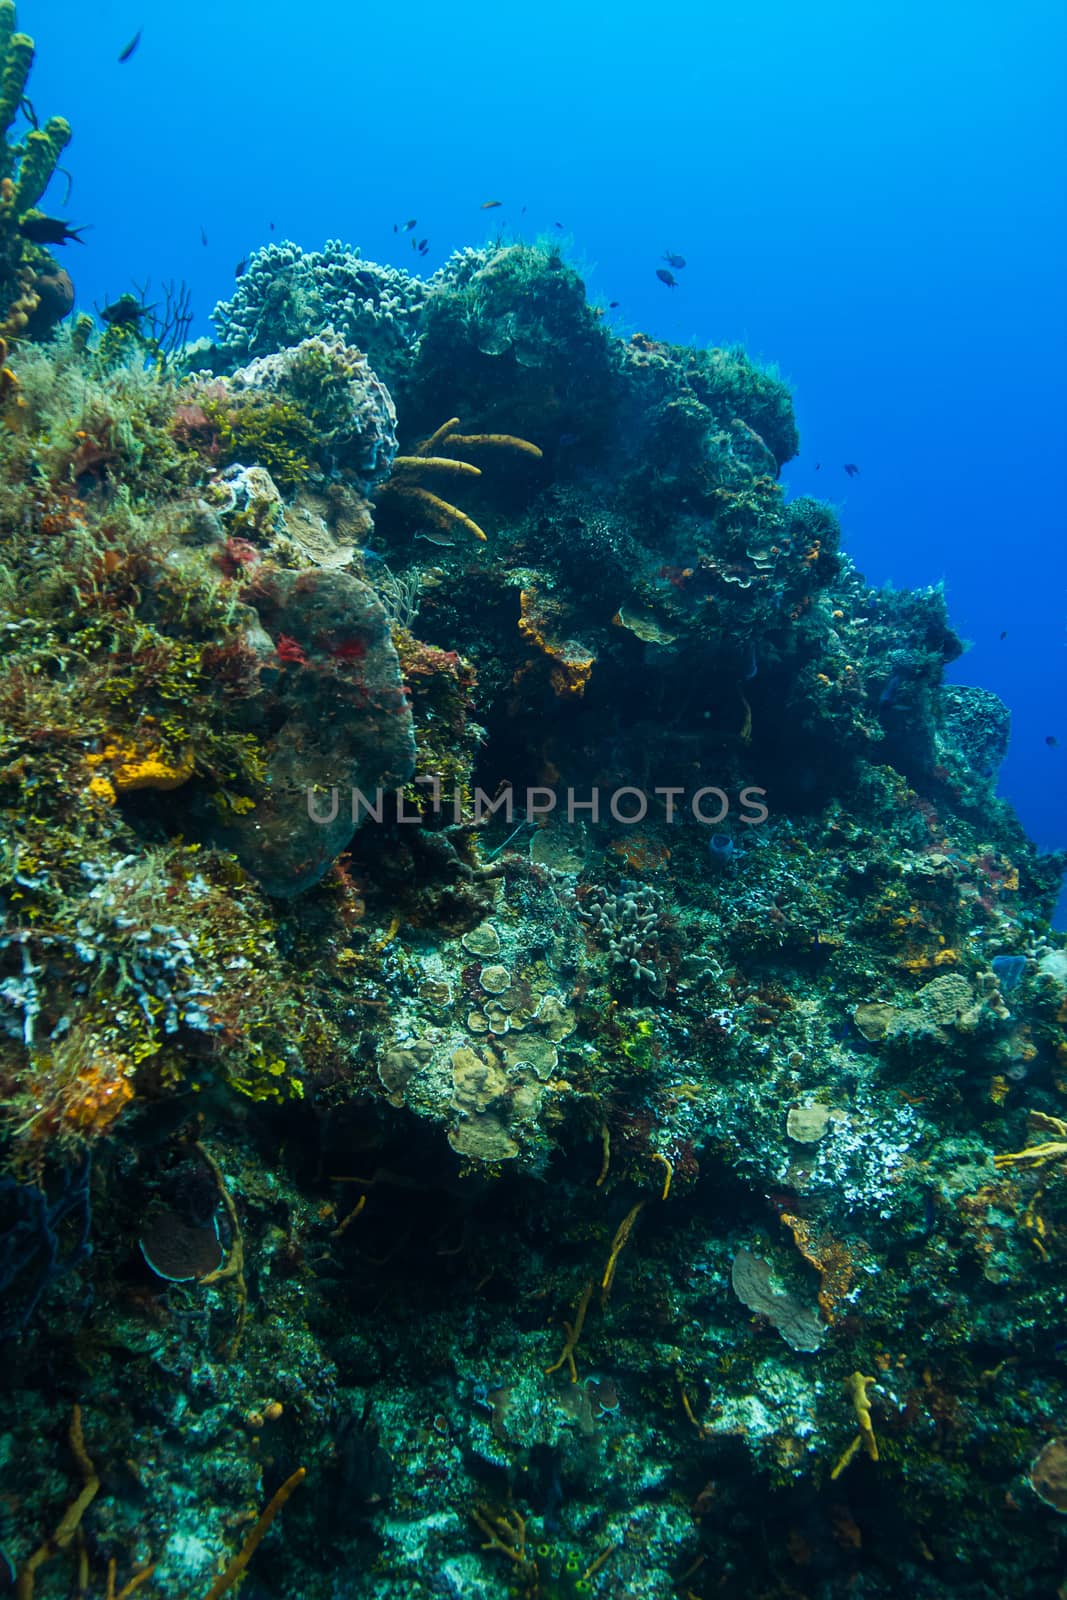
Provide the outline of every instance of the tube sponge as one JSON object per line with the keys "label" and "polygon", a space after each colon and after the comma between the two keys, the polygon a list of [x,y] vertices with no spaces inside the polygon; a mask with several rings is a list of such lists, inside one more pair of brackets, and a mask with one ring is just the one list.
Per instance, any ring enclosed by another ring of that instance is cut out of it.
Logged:
{"label": "tube sponge", "polygon": [[32,130],[27,136],[20,165],[16,196],[16,212],[20,216],[37,204],[49,184],[62,153],[72,136],[70,127],[64,118],[56,116],[49,119],[43,128]]}
{"label": "tube sponge", "polygon": [[0,134],[5,136],[13,123],[25,94],[26,85],[34,57],[34,43],[28,35],[14,31],[15,7],[12,0],[0,0],[0,97]]}

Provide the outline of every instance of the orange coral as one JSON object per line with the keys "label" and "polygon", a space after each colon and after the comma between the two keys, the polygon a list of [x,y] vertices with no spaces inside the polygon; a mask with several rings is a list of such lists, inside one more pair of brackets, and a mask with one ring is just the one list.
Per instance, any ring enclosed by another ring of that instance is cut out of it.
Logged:
{"label": "orange coral", "polygon": [[780,1219],[790,1229],[800,1254],[820,1273],[821,1285],[817,1298],[827,1322],[834,1322],[834,1310],[850,1288],[853,1275],[853,1260],[845,1244],[824,1233],[814,1240],[809,1224],[802,1218],[783,1212]]}
{"label": "orange coral", "polygon": [[130,741],[117,738],[108,742],[103,750],[89,755],[86,763],[91,767],[109,769],[95,773],[89,784],[90,792],[105,800],[113,801],[118,794],[147,789],[168,790],[177,788],[192,776],[196,764],[188,746],[175,761],[166,757],[158,745],[141,746]]}
{"label": "orange coral", "polygon": [[65,1125],[82,1135],[98,1135],[107,1130],[134,1095],[134,1089],[125,1074],[124,1065],[120,1059],[102,1052],[90,1068],[80,1074],[76,1084],[69,1094],[62,1112],[62,1120]]}
{"label": "orange coral", "polygon": [[547,636],[552,619],[546,606],[533,588],[520,591],[520,616],[518,625],[520,633],[553,661],[549,680],[557,696],[583,695],[596,659],[594,655],[588,654],[585,647],[571,640],[559,642]]}

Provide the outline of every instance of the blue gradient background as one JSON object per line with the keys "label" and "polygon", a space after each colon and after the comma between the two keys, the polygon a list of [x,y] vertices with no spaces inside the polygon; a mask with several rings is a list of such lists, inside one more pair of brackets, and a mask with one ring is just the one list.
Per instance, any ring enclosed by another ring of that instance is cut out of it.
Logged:
{"label": "blue gradient background", "polygon": [[[1012,708],[1015,733],[1001,784],[1040,846],[1067,846],[1067,546],[1063,502],[1067,134],[1067,9],[1060,3],[813,3],[611,5],[365,4],[224,0],[212,7],[102,0],[91,11],[74,0],[21,0],[19,22],[39,44],[31,95],[40,116],[61,111],[74,125],[70,206],[57,179],[47,204],[94,230],[65,253],[83,304],[116,296],[136,280],[187,279],[203,333],[213,304],[230,293],[236,261],[273,237],[316,248],[329,236],[358,244],[369,258],[416,265],[392,223],[413,216],[431,244],[428,273],[455,247],[519,230],[531,236],[560,222],[592,294],[621,303],[610,315],[617,329],[703,343],[740,342],[777,363],[796,391],[803,453],[785,472],[790,491],[818,493],[838,503],[848,550],[872,582],[946,584],[955,626],[974,646],[952,675],[996,690]],[[675,292],[653,276],[666,248],[688,258]],[[140,26],[143,42],[125,66],[116,57]]]}

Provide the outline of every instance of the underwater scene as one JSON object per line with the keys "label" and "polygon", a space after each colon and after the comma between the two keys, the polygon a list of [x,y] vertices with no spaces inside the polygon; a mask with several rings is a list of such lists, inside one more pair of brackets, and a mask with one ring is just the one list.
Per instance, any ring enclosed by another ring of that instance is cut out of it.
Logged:
{"label": "underwater scene", "polygon": [[[789,262],[816,246],[798,221],[724,277],[719,342],[712,251],[732,252],[731,226],[706,218],[732,146],[678,156],[698,178],[688,238],[670,149],[692,126],[704,65],[663,80],[657,20],[636,9],[452,15],[228,4],[217,15],[0,2],[0,1593],[31,1600],[850,1600],[1066,1600],[1067,1576],[1067,939],[1058,907],[1065,873],[1062,444],[1062,232],[984,321],[982,267],[960,277],[958,336],[990,385],[953,378],[951,418],[922,348],[885,405],[929,450],[893,464],[863,393],[904,358],[854,331],[881,296],[827,310],[825,365],[797,353]],[[1031,0],[959,68],[966,85],[1046,114],[1064,21]],[[671,48],[719,64],[737,161],[746,172],[746,57],[768,20],[685,4]],[[640,117],[644,72],[660,139],[619,163],[598,141],[604,82],[578,85],[589,39],[631,73],[616,132]],[[1064,210],[1062,101],[1025,202],[1036,229]],[[915,192],[940,215],[995,187],[978,117],[952,125],[975,152],[953,193]],[[909,54],[878,6],[858,24],[834,0],[796,25]],[[858,165],[896,67],[855,96]],[[553,97],[543,169],[525,107],[532,83]],[[1046,357],[1012,344],[1011,316],[1047,319]],[[995,87],[1038,39],[1049,67]],[[487,72],[483,105],[463,90],[466,48]],[[920,315],[906,276],[891,272],[898,316]],[[945,220],[949,268],[975,245]],[[398,144],[370,109],[392,100]],[[866,202],[846,185],[843,229]],[[797,383],[773,364],[780,331]]]}

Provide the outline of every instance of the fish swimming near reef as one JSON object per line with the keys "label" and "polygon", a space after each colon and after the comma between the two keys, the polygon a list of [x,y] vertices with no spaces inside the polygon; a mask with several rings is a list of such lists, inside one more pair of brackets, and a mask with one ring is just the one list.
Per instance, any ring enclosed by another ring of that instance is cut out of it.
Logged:
{"label": "fish swimming near reef", "polygon": [[247,265],[247,258],[242,258],[237,264],[234,271],[234,276],[238,279],[244,275]]}
{"label": "fish swimming near reef", "polygon": [[851,479],[860,473],[858,465],[854,463],[845,463],[843,469]]}
{"label": "fish swimming near reef", "polygon": [[417,219],[410,219],[402,225],[394,224],[393,232],[407,233],[413,230],[417,225]]}
{"label": "fish swimming near reef", "polygon": [[128,293],[121,296],[115,301],[100,310],[99,315],[102,321],[113,327],[136,325],[143,316],[149,315],[155,308],[145,305],[134,296]]}
{"label": "fish swimming near reef", "polygon": [[117,57],[120,64],[127,62],[132,56],[136,50],[140,42],[142,35],[142,30],[138,29],[134,36]]}
{"label": "fish swimming near reef", "polygon": [[428,239],[422,239],[418,245],[418,252],[422,257],[429,253],[429,243]]}
{"label": "fish swimming near reef", "polygon": [[674,276],[672,272],[666,269],[661,268],[656,271],[656,276],[659,281],[670,288],[678,287],[678,281]]}
{"label": "fish swimming near reef", "polygon": [[666,262],[669,267],[675,269],[683,269],[686,265],[686,258],[679,254],[668,251],[664,255],[662,259]]}
{"label": "fish swimming near reef", "polygon": [[81,243],[85,242],[81,236],[88,224],[71,229],[65,221],[40,214],[26,216],[19,222],[17,230],[22,237],[35,244],[48,245],[64,245],[72,240]]}

